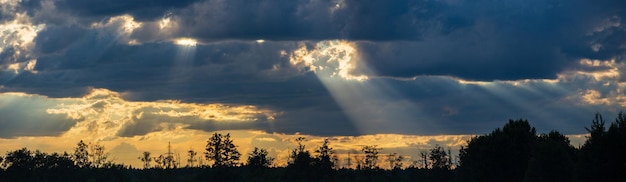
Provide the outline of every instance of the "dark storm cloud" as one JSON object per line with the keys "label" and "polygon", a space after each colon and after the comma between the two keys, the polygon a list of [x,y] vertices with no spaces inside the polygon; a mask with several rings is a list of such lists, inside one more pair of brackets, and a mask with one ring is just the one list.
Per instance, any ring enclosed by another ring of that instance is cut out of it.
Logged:
{"label": "dark storm cloud", "polygon": [[194,5],[191,9],[179,12],[182,22],[190,29],[182,30],[180,34],[187,34],[207,40],[226,39],[245,39],[250,40],[259,39],[282,40],[311,40],[334,39],[367,40],[391,40],[408,39],[413,40],[418,39],[426,27],[419,27],[427,24],[423,21],[430,21],[431,12],[421,12],[415,6],[433,3],[414,1],[371,1],[367,3],[363,3],[356,1],[329,1],[319,0],[307,1],[303,0],[295,1],[247,1],[243,0],[225,1],[218,1],[208,0]]}
{"label": "dark storm cloud", "polygon": [[569,66],[575,60],[568,57],[557,48],[543,45],[534,45],[530,42],[514,45],[507,38],[492,40],[477,40],[473,38],[466,38],[475,40],[459,41],[449,37],[445,38],[441,37],[417,42],[369,43],[359,44],[363,59],[379,76],[402,77],[408,78],[423,75],[447,75],[470,80],[512,80],[534,78],[556,78],[556,74]]}
{"label": "dark storm cloud", "polygon": [[163,16],[167,11],[171,11],[185,7],[199,0],[92,0],[88,1],[78,0],[62,0],[54,2],[60,11],[67,11],[71,14],[79,16],[98,17],[114,16],[116,15],[129,14],[140,20],[153,19]]}
{"label": "dark storm cloud", "polygon": [[[47,82],[40,82],[39,78],[47,77],[48,81],[55,80],[60,83],[71,82],[74,87],[90,87],[107,88],[119,91],[123,90],[148,88],[166,84],[174,91],[178,89],[193,92],[197,89],[201,92],[216,90],[223,87],[242,87],[241,83],[250,82],[251,85],[258,84],[253,81],[264,81],[271,82],[275,79],[281,79],[289,77],[296,73],[272,71],[273,66],[289,67],[287,60],[279,55],[278,49],[271,49],[250,43],[234,43],[230,45],[208,46],[198,46],[192,49],[196,51],[186,52],[186,48],[168,43],[152,43],[139,46],[120,45],[113,42],[105,43],[80,43],[75,43],[76,49],[69,49],[62,55],[53,55],[40,57],[36,69],[40,72],[36,74],[24,74],[17,77],[14,82],[6,84],[9,86],[15,86],[20,83],[31,83],[25,87],[31,86],[35,87],[40,84],[47,84]],[[255,90],[240,90],[249,93]],[[224,95],[229,93],[217,92]]]}
{"label": "dark storm cloud", "polygon": [[[448,75],[471,80],[512,80],[530,78],[556,78],[556,74],[571,66],[581,58],[598,59],[609,59],[623,56],[626,50],[622,45],[626,40],[622,17],[626,15],[625,11],[616,8],[609,2],[599,4],[576,1],[559,2],[547,1],[501,1],[495,2],[466,1],[446,7],[441,16],[445,17],[441,23],[451,28],[430,36],[425,36],[418,42],[397,42],[361,44],[365,58],[375,71],[384,76],[401,77],[411,77],[421,75]],[[594,45],[601,48],[593,50]]]}
{"label": "dark storm cloud", "polygon": [[[315,0],[259,1],[232,0],[228,1],[209,0],[203,1],[82,1],[66,0],[54,2],[59,12],[70,12],[78,18],[86,18],[92,21],[101,21],[113,16],[129,14],[137,21],[151,21],[163,17],[171,17],[178,27],[164,37],[160,33],[157,24],[147,24],[134,32],[130,37],[142,41],[157,41],[162,38],[191,37],[207,42],[230,40],[255,40],[259,39],[289,41],[341,39],[369,42],[360,44],[365,60],[379,76],[402,77],[412,77],[422,75],[447,75],[472,80],[511,80],[531,78],[555,78],[556,74],[570,67],[582,58],[601,59],[623,58],[626,48],[622,45],[626,40],[626,30],[623,18],[626,14],[623,2],[608,0],[590,2],[579,0],[542,1],[538,0],[524,1],[429,1],[423,0],[373,1],[364,2],[353,0],[337,1]],[[24,9],[38,9],[37,1],[25,1]],[[58,41],[41,47],[53,47]],[[41,45],[47,42],[38,41]]]}
{"label": "dark storm cloud", "polygon": [[35,40],[36,44],[35,50],[44,55],[52,53],[62,53],[67,48],[72,47],[72,43],[73,44],[82,40],[81,39],[85,38],[87,31],[86,29],[76,26],[53,26],[46,27],[46,29],[39,33]]}
{"label": "dark storm cloud", "polygon": [[361,45],[363,55],[374,71],[382,76],[401,77],[410,77],[422,75],[448,75],[471,80],[510,80],[530,78],[555,78],[557,73],[573,65],[581,58],[598,59],[609,59],[623,56],[625,52],[626,30],[623,19],[626,14],[621,8],[624,3],[613,1],[590,2],[584,1],[412,1],[370,1],[366,3],[348,0],[344,1],[291,1],[282,3],[259,1],[252,3],[245,1],[206,1],[194,4],[191,8],[181,11],[177,15],[184,28],[176,34],[197,37],[206,41],[225,40],[253,40],[258,39],[281,40],[312,40],[335,39],[360,40],[372,43]]}

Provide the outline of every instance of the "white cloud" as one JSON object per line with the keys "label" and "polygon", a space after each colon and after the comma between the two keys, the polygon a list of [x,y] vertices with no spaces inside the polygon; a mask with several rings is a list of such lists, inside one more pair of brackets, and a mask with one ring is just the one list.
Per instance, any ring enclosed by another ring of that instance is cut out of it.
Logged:
{"label": "white cloud", "polygon": [[355,44],[351,42],[339,40],[334,40],[332,41],[321,41],[316,44],[314,48],[310,50],[303,44],[297,49],[290,54],[290,63],[295,66],[305,70],[310,70],[322,76],[328,76],[333,77],[337,76],[347,80],[364,81],[368,79],[367,75],[357,72],[362,72],[364,68],[358,66],[364,66],[362,62],[359,61],[360,58]]}
{"label": "white cloud", "polygon": [[[17,75],[23,71],[35,72],[34,68],[38,57],[32,51],[35,45],[34,40],[40,31],[47,26],[44,24],[33,24],[30,17],[24,12],[22,13],[16,13],[13,20],[0,23],[0,55],[4,55],[0,59],[0,71],[6,71],[11,72],[15,75]],[[5,79],[7,78],[0,78],[0,81]]]}

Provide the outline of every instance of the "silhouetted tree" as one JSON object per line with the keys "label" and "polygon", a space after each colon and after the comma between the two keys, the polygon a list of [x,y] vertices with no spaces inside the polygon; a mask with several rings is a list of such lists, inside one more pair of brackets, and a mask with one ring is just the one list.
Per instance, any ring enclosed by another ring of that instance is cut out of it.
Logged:
{"label": "silhouetted tree", "polygon": [[389,164],[389,168],[395,170],[397,170],[402,169],[403,165],[403,163],[404,157],[396,153],[392,153],[387,155],[387,161]]}
{"label": "silhouetted tree", "polygon": [[536,131],[526,120],[511,120],[501,129],[498,128],[489,134],[472,138],[468,142],[467,147],[462,147],[460,151],[460,166],[457,168],[459,177],[463,181],[503,181],[518,182],[523,180],[531,153],[531,147],[537,142]]}
{"label": "silhouetted tree", "polygon": [[58,175],[70,175],[69,172],[75,168],[74,162],[71,159],[68,153],[60,154],[56,153],[48,154],[37,150],[33,152],[25,148],[8,152],[5,159],[2,164],[2,166],[6,167],[6,176],[0,177],[0,181],[48,181],[46,180],[56,181],[60,180]]}
{"label": "silhouetted tree", "polygon": [[230,139],[230,135],[231,134],[227,133],[224,138],[224,151],[223,155],[226,160],[224,162],[225,166],[230,167],[237,166],[241,155],[238,151],[232,140]]}
{"label": "silhouetted tree", "polygon": [[330,171],[335,165],[336,160],[337,162],[337,157],[333,154],[335,154],[334,149],[329,146],[329,140],[324,138],[324,142],[315,152],[318,154],[315,163],[318,168],[325,171]]}
{"label": "silhouetted tree", "polygon": [[90,150],[88,154],[89,158],[91,158],[90,163],[92,167],[99,168],[104,167],[105,165],[109,165],[113,162],[107,160],[109,155],[108,152],[105,151],[105,147],[104,146],[97,143],[95,144],[91,144],[89,148],[90,148]]}
{"label": "silhouetted tree", "polygon": [[434,169],[443,169],[447,170],[451,169],[452,166],[450,157],[451,157],[441,146],[437,145],[435,147],[431,149],[429,154],[429,158],[431,162],[431,168]]}
{"label": "silhouetted tree", "polygon": [[557,131],[554,130],[549,133],[540,135],[538,143],[533,147],[530,160],[528,162],[528,168],[525,174],[524,181],[533,182],[539,182],[544,181],[548,182],[553,181],[575,181],[575,176],[574,172],[575,166],[575,148],[571,146],[568,138]]}
{"label": "silhouetted tree", "polygon": [[222,139],[223,139],[222,135],[218,133],[214,133],[207,143],[205,155],[207,159],[207,160],[212,161],[214,162],[213,166],[217,166],[221,165],[223,160],[224,160],[222,156],[223,151],[223,144]]}
{"label": "silhouetted tree", "polygon": [[364,165],[363,167],[366,169],[373,169],[378,168],[377,161],[378,163],[378,155],[381,148],[377,148],[377,146],[376,145],[373,145],[369,146],[364,146],[361,151],[365,154]]}
{"label": "silhouetted tree", "polygon": [[89,155],[90,157],[88,145],[81,140],[80,140],[76,147],[72,156],[72,158],[77,166],[81,168],[86,168],[91,166],[91,164],[89,160]]}
{"label": "silhouetted tree", "polygon": [[578,163],[577,173],[583,181],[621,181],[626,180],[626,156],[623,154],[626,153],[626,115],[621,111],[613,124],[612,122],[607,132],[605,128],[605,122],[600,114],[598,112],[592,121],[592,125],[586,129],[590,134],[585,143],[581,148]]}
{"label": "silhouetted tree", "polygon": [[353,157],[355,162],[356,162],[356,169],[361,169],[365,168],[362,166],[365,166],[365,161],[363,156],[359,155],[356,155]]}
{"label": "silhouetted tree", "polygon": [[420,154],[420,158],[419,162],[416,163],[422,164],[420,165],[422,169],[428,169],[430,168],[429,157],[429,153],[426,151],[422,151],[418,154]]}
{"label": "silhouetted tree", "polygon": [[264,167],[266,168],[272,165],[274,158],[270,157],[268,157],[268,151],[265,149],[259,149],[256,146],[252,152],[248,154],[247,165],[247,166],[256,167]]}
{"label": "silhouetted tree", "polygon": [[237,165],[240,157],[240,153],[237,150],[235,146],[230,138],[230,134],[223,135],[216,133],[207,141],[206,151],[205,154],[206,159],[214,162],[213,167],[232,167]]}
{"label": "silhouetted tree", "polygon": [[6,156],[6,160],[3,162],[3,166],[7,168],[7,171],[11,171],[12,169],[27,170],[31,170],[36,167],[34,159],[34,152],[31,151],[26,148],[23,148],[18,150],[7,152]]}
{"label": "silhouetted tree", "polygon": [[157,156],[159,157],[154,157],[153,159],[155,162],[155,168],[161,169],[165,169],[167,165],[167,160],[166,162],[165,156],[161,155]]}
{"label": "silhouetted tree", "polygon": [[168,169],[172,169],[177,168],[177,162],[174,158],[174,157],[171,153],[167,153],[167,154],[163,156],[162,163],[164,168]]}
{"label": "silhouetted tree", "polygon": [[607,134],[605,127],[605,121],[600,113],[595,113],[595,115],[591,125],[589,128],[585,127],[585,128],[589,134],[585,143],[581,148],[578,166],[578,172],[577,172],[583,181],[607,181],[610,179],[607,172],[606,172],[609,166],[608,164],[610,159],[608,152],[608,141],[606,136]]}
{"label": "silhouetted tree", "polygon": [[152,160],[152,158],[150,156],[151,153],[147,151],[144,151],[142,156],[138,158],[143,162],[143,168],[146,169],[150,168],[150,164]]}
{"label": "silhouetted tree", "polygon": [[602,137],[606,134],[605,125],[605,121],[600,113],[596,112],[593,121],[592,119],[592,124],[589,128],[585,127],[585,128],[590,134],[590,136],[586,142],[591,144],[591,143],[595,142],[594,138],[599,140],[603,139]]}
{"label": "silhouetted tree", "polygon": [[294,167],[300,169],[307,169],[314,164],[314,160],[311,156],[310,152],[307,149],[306,151],[306,147],[302,142],[306,141],[304,137],[300,137],[296,139],[297,144],[298,142],[298,147],[292,151],[291,155],[290,155],[288,164],[290,167]]}
{"label": "silhouetted tree", "polygon": [[609,155],[611,158],[609,165],[609,176],[614,179],[626,180],[626,114],[620,112],[617,117],[615,121],[609,127],[607,132],[607,136],[609,145],[607,148],[609,148]]}
{"label": "silhouetted tree", "polygon": [[[328,162],[332,160],[332,148],[329,147],[327,143],[321,146],[321,150],[317,150],[318,156],[314,159],[311,154],[303,143],[306,139],[304,137],[300,137],[296,139],[298,147],[292,150],[290,155],[285,178],[286,181],[323,181],[333,175],[330,171],[332,171],[332,162]],[[322,160],[328,160],[327,163],[322,163]]]}

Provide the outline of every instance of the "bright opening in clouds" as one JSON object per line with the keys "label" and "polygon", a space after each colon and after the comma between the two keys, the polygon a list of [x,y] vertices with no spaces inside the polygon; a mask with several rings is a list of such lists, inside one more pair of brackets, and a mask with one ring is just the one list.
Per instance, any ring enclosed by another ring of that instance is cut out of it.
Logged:
{"label": "bright opening in clouds", "polygon": [[[256,146],[268,148],[271,156],[284,159],[295,146],[295,137],[306,136],[313,147],[325,137],[332,138],[340,156],[355,151],[363,144],[379,144],[387,152],[417,157],[420,150],[439,144],[458,149],[467,138],[489,132],[510,119],[526,118],[541,133],[555,129],[577,138],[571,141],[581,141],[595,111],[613,117],[626,106],[626,20],[625,1],[607,0],[593,1],[534,1],[516,0],[496,2],[480,0],[431,1],[421,0],[393,1],[322,0],[294,1],[197,0],[144,2],[113,0],[103,1],[65,0],[0,0],[0,152],[27,146],[49,151],[70,151],[79,140],[102,143],[117,153],[119,162],[137,165],[142,151],[164,152],[169,141],[179,153],[193,147],[199,152],[212,132],[230,132],[243,154]],[[58,138],[70,144],[51,145]]]}
{"label": "bright opening in clouds", "polygon": [[189,38],[178,38],[180,39],[176,39],[175,42],[177,45],[188,46],[195,46],[197,45],[197,41],[193,39]]}
{"label": "bright opening in clouds", "polygon": [[365,81],[369,77],[363,74],[355,75],[355,71],[361,71],[365,68],[358,69],[357,66],[365,66],[359,62],[358,51],[355,44],[346,41],[334,40],[332,41],[324,41],[318,42],[312,50],[308,50],[304,44],[292,52],[289,58],[290,63],[295,66],[305,70],[310,70],[320,75],[331,77],[339,77],[348,80]]}

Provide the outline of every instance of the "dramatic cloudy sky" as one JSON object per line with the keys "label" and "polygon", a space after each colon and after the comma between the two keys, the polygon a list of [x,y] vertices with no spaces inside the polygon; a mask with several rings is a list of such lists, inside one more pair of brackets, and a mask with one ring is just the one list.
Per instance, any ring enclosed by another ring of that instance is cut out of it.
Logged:
{"label": "dramatic cloudy sky", "polygon": [[341,154],[354,151],[364,144],[378,144],[385,151],[410,156],[436,144],[457,148],[472,135],[483,134],[503,125],[509,119],[526,118],[541,132],[558,130],[580,140],[596,111],[603,113],[609,122],[626,104],[626,1],[616,0],[393,0],[360,1],[356,0],[89,0],[0,0],[0,152],[25,146],[50,151],[70,151],[79,140],[104,144],[119,162],[136,165],[141,151],[164,153],[168,140],[181,155],[190,148],[201,152],[208,136],[214,132],[230,132],[244,154],[252,147],[267,147],[272,155],[284,158],[298,136],[306,136],[313,148],[325,137],[330,137]]}

